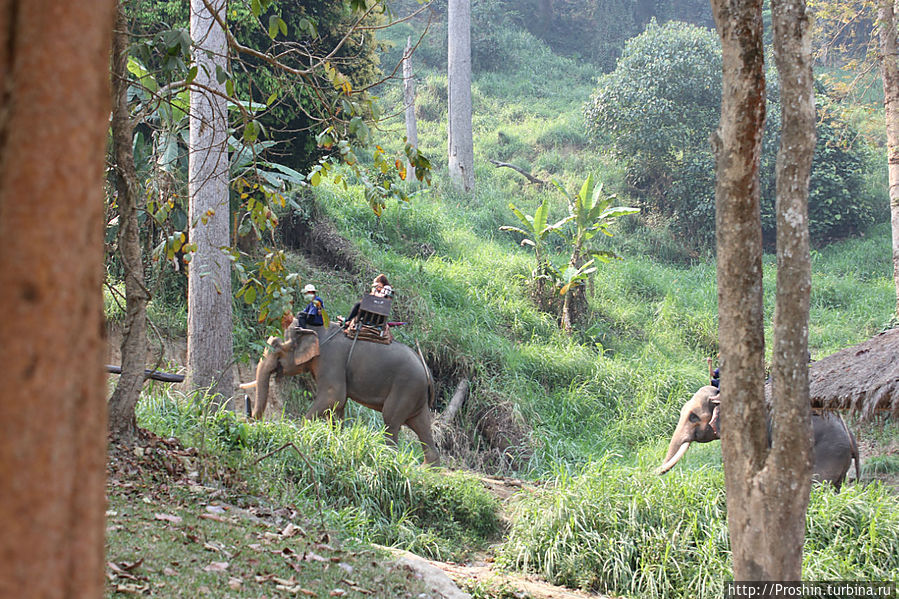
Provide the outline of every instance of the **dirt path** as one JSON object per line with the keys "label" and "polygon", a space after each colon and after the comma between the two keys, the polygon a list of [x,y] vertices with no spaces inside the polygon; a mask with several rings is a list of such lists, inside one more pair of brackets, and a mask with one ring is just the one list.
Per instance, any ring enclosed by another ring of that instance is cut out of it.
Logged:
{"label": "dirt path", "polygon": [[[466,563],[441,562],[417,557],[426,563],[443,571],[461,588],[470,588],[489,589],[498,597],[517,597],[533,599],[596,599],[606,596],[596,593],[589,593],[553,585],[535,575],[503,571],[494,565],[490,550],[473,555]],[[501,507],[501,518],[508,525],[510,521],[509,507],[514,504],[515,494],[523,490],[538,488],[539,483],[517,479],[484,475],[473,472],[490,492],[496,496]]]}

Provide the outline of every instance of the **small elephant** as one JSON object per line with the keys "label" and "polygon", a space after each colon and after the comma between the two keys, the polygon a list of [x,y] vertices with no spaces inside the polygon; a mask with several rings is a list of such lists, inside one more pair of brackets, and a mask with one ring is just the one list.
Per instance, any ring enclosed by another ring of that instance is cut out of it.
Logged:
{"label": "small elephant", "polygon": [[[858,449],[855,439],[840,415],[828,412],[822,413],[813,410],[811,418],[813,434],[813,482],[831,482],[839,492],[853,459],[855,463],[856,477],[860,476]],[[719,414],[720,402],[718,389],[713,386],[704,386],[682,407],[678,424],[673,435],[664,462],[656,472],[663,474],[672,468],[684,455],[692,442],[706,443],[720,438]]]}
{"label": "small elephant", "polygon": [[435,392],[432,375],[420,354],[403,344],[394,342],[387,345],[363,341],[354,342],[345,336],[340,326],[299,328],[294,322],[285,333],[286,340],[274,337],[268,339],[269,346],[258,363],[255,382],[240,385],[244,389],[256,386],[256,397],[252,413],[253,418],[260,418],[265,410],[268,398],[270,376],[274,373],[287,376],[310,372],[316,381],[317,393],[305,417],[309,419],[323,416],[329,412],[340,418],[348,397],[362,405],[381,412],[385,423],[388,441],[395,444],[399,427],[404,424],[416,433],[423,447],[425,463],[439,464],[439,456],[432,436],[429,406],[433,405]]}

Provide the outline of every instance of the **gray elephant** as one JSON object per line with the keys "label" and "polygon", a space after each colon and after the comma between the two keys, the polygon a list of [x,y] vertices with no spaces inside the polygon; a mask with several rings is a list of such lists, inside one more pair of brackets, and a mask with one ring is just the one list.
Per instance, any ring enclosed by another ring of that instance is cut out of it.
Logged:
{"label": "gray elephant", "polygon": [[[822,413],[812,411],[813,447],[813,482],[831,482],[838,492],[854,459],[857,478],[860,474],[857,442],[840,415],[828,412]],[[657,470],[658,474],[663,474],[672,468],[684,455],[692,442],[706,443],[720,438],[719,415],[720,401],[717,388],[713,386],[704,386],[682,407],[678,424],[672,437],[664,462]]]}
{"label": "gray elephant", "polygon": [[311,406],[305,415],[307,419],[323,416],[330,411],[340,418],[348,397],[362,405],[381,412],[385,423],[388,441],[395,444],[399,427],[404,424],[416,433],[423,447],[425,463],[439,464],[439,456],[432,436],[429,406],[433,405],[435,391],[432,375],[420,354],[403,344],[395,342],[386,345],[367,341],[354,342],[345,336],[340,326],[299,328],[295,324],[286,329],[286,341],[275,337],[268,338],[269,346],[258,363],[255,381],[240,386],[245,389],[256,386],[256,397],[252,413],[253,418],[260,418],[265,410],[268,398],[270,377],[273,373],[282,376],[311,372],[316,382],[317,391]]}

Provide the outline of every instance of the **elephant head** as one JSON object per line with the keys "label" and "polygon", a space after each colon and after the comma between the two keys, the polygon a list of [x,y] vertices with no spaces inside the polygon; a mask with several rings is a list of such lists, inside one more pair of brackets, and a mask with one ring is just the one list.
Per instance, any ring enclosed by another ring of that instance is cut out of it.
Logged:
{"label": "elephant head", "polygon": [[663,474],[672,468],[684,455],[692,442],[704,443],[720,439],[719,413],[720,401],[717,388],[713,386],[704,386],[696,392],[693,396],[681,409],[678,424],[672,437],[664,462],[657,470],[657,474]]}
{"label": "elephant head", "polygon": [[303,372],[315,372],[316,360],[320,353],[318,337],[314,330],[290,327],[287,332],[287,341],[277,337],[270,337],[267,341],[267,347],[257,366],[255,381],[240,386],[245,389],[256,386],[256,398],[252,413],[252,418],[260,418],[264,412],[267,404],[270,378],[273,373],[280,375],[294,375]]}

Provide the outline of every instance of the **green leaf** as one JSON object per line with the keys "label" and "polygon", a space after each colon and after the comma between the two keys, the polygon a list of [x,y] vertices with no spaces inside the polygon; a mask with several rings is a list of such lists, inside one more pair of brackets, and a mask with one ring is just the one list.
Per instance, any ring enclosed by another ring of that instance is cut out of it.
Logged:
{"label": "green leaf", "polygon": [[230,77],[229,73],[217,63],[216,68],[216,79],[219,84],[225,83]]}
{"label": "green leaf", "polygon": [[257,296],[257,292],[255,286],[251,286],[247,288],[246,287],[246,291],[244,295],[244,299],[245,303],[249,305],[254,303]]}
{"label": "green leaf", "polygon": [[279,31],[279,26],[278,22],[280,19],[279,15],[273,14],[269,16],[268,30],[268,34],[271,39],[275,40]]}

